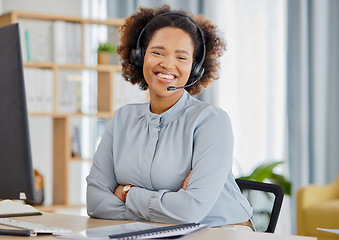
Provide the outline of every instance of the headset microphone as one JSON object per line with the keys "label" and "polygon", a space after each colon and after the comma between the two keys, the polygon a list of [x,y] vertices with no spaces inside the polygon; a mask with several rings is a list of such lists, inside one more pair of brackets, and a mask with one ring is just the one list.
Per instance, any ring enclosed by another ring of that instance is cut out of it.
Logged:
{"label": "headset microphone", "polygon": [[189,84],[184,86],[178,87],[171,86],[167,87],[167,91],[172,91],[183,88],[189,87],[195,84],[198,80],[199,79],[195,79],[192,83]]}

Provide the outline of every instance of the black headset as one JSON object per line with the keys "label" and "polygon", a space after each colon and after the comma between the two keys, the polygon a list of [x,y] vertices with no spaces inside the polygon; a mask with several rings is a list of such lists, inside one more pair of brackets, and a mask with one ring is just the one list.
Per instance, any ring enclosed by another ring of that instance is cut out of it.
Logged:
{"label": "black headset", "polygon": [[[167,13],[163,13],[156,16],[154,17],[171,15],[174,16],[179,16],[188,18],[191,22],[195,24],[196,27],[199,31],[201,36],[203,48],[203,54],[201,59],[199,63],[198,64],[195,60],[193,63],[189,79],[186,85],[192,85],[196,82],[202,77],[204,72],[204,68],[202,66],[204,62],[206,53],[206,48],[204,36],[202,29],[199,26],[192,18],[184,14],[177,12],[165,12]],[[146,26],[142,29],[140,33],[136,44],[136,48],[131,50],[130,57],[130,62],[135,65],[139,67],[142,67],[143,65],[145,50],[143,47],[140,47],[140,42],[143,34],[146,29],[148,24],[146,24]]]}

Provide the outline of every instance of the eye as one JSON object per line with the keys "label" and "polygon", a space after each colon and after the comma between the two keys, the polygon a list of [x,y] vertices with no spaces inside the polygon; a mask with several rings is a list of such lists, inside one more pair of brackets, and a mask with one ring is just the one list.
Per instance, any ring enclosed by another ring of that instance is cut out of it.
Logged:
{"label": "eye", "polygon": [[154,51],[150,53],[154,54],[152,55],[162,56],[163,54],[162,53],[157,51]]}
{"label": "eye", "polygon": [[187,60],[187,58],[182,56],[180,56],[176,57],[180,60],[185,61]]}

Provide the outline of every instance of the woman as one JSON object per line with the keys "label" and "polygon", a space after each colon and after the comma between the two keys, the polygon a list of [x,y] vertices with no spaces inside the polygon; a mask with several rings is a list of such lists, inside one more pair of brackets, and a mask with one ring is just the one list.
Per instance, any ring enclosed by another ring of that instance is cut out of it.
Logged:
{"label": "woman", "polygon": [[150,103],[127,105],[117,110],[105,133],[95,154],[92,168],[88,177],[87,208],[90,217],[169,223],[201,222],[212,227],[231,225],[249,226],[249,220],[252,214],[252,209],[247,201],[241,194],[232,173],[233,136],[230,119],[226,113],[221,109],[199,101],[190,96],[199,93],[214,80],[218,78],[219,66],[217,58],[221,56],[226,47],[222,38],[218,35],[215,25],[201,16],[196,17],[196,22],[184,12],[173,12],[168,5],[155,9],[139,8],[138,12],[126,19],[125,24],[121,26],[121,44],[118,48],[118,52],[121,56],[123,77],[133,84],[137,84],[144,90],[149,89]]}

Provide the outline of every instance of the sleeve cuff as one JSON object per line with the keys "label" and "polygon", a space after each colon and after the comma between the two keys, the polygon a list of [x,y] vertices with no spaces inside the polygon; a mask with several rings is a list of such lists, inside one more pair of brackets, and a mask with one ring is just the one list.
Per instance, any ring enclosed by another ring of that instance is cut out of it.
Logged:
{"label": "sleeve cuff", "polygon": [[134,214],[139,217],[149,221],[152,221],[150,212],[150,208],[151,200],[154,196],[156,192],[141,188],[137,187],[132,187],[128,193],[125,205],[126,203],[126,208],[128,209]]}

